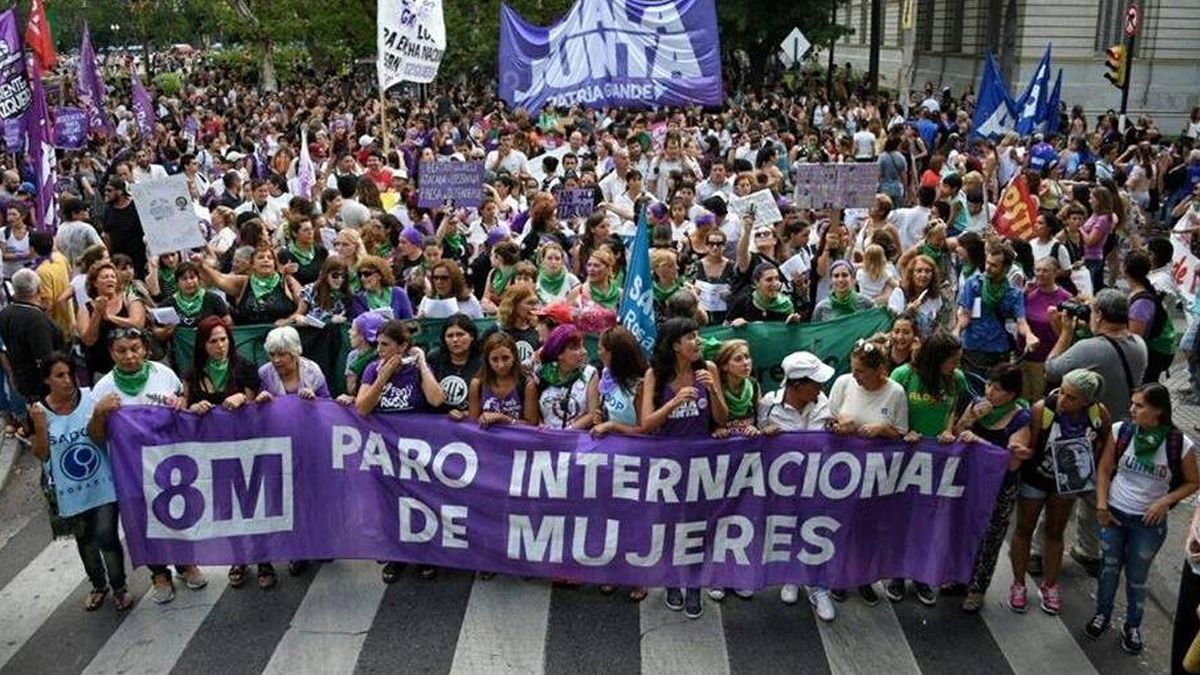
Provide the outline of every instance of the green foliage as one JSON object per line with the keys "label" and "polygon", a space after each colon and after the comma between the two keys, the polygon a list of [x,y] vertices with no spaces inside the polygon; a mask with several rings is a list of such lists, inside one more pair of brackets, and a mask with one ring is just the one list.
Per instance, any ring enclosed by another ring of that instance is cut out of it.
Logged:
{"label": "green foliage", "polygon": [[163,72],[157,74],[153,81],[157,91],[161,94],[170,97],[176,96],[183,89],[183,75],[179,72]]}

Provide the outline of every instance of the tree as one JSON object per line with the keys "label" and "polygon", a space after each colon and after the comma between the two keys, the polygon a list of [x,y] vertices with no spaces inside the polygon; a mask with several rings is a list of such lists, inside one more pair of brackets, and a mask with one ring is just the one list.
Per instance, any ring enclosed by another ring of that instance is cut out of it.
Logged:
{"label": "tree", "polygon": [[742,49],[750,56],[753,81],[761,81],[770,55],[774,54],[792,29],[798,27],[813,45],[827,45],[852,32],[851,28],[836,23],[835,8],[848,2],[848,0],[811,0],[807,2],[780,3],[771,5],[770,11],[763,11],[763,0],[721,0],[717,3],[718,15],[718,28],[723,49],[728,50]]}

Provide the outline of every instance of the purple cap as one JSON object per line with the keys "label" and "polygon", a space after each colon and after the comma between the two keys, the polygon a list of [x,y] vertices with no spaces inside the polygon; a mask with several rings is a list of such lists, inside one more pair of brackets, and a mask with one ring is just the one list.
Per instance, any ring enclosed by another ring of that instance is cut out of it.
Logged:
{"label": "purple cap", "polygon": [[855,276],[856,271],[854,265],[850,261],[844,260],[836,260],[829,266],[829,275],[832,276],[833,272],[839,267],[846,267],[852,277]]}
{"label": "purple cap", "polygon": [[423,235],[417,228],[410,226],[404,228],[401,233],[401,237],[414,246],[421,247],[423,240]]}
{"label": "purple cap", "polygon": [[555,328],[546,339],[541,348],[542,363],[547,363],[556,361],[570,343],[579,338],[581,334],[578,328],[570,324],[565,324]]}
{"label": "purple cap", "polygon": [[695,218],[695,227],[707,227],[715,225],[716,220],[715,215],[709,212],[700,214]]}
{"label": "purple cap", "polygon": [[378,332],[388,320],[381,314],[374,311],[361,314],[353,320],[353,326],[363,338],[366,341],[371,344],[376,344],[378,339]]}
{"label": "purple cap", "polygon": [[506,226],[498,225],[489,230],[487,235],[486,246],[490,248],[494,246],[503,240],[509,238],[511,233]]}

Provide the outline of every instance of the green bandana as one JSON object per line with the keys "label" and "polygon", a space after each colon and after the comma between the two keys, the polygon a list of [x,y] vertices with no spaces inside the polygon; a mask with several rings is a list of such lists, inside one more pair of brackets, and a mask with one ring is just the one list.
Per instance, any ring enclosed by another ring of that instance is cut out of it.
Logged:
{"label": "green bandana", "polygon": [[282,280],[282,276],[276,272],[267,277],[262,277],[255,275],[250,276],[249,281],[253,295],[256,300],[260,300],[265,296],[274,291],[280,284]]}
{"label": "green bandana", "polygon": [[366,296],[368,307],[371,310],[391,307],[392,293],[391,288],[382,288],[376,291],[366,291]]}
{"label": "green bandana", "polygon": [[196,316],[200,311],[202,307],[204,298],[204,291],[198,290],[194,295],[190,297],[183,295],[182,291],[175,292],[173,296],[176,308],[181,315],[187,317]]}
{"label": "green bandana", "polygon": [[114,383],[121,392],[128,396],[134,397],[140,394],[144,388],[149,378],[151,371],[151,367],[149,362],[144,362],[140,370],[134,373],[126,373],[115,367],[112,371]]}
{"label": "green bandana", "polygon": [[466,251],[466,243],[464,237],[457,232],[448,235],[443,238],[443,244],[450,249],[450,257],[458,258]]}
{"label": "green bandana", "polygon": [[349,288],[352,293],[356,293],[362,290],[361,281],[357,269],[350,269],[348,272],[348,278]]}
{"label": "green bandana", "polygon": [[942,251],[933,247],[926,243],[922,243],[920,249],[920,254],[929,257],[936,263],[940,264],[942,255]]}
{"label": "green bandana", "polygon": [[852,290],[848,290],[844,297],[839,297],[836,292],[831,291],[829,298],[830,305],[837,316],[842,316],[852,314],[858,310],[858,303],[857,294]]}
{"label": "green bandana", "polygon": [[515,273],[515,266],[507,269],[502,267],[498,267],[493,270],[491,282],[491,290],[498,295],[502,294],[508,286]]}
{"label": "green bandana", "polygon": [[988,308],[994,310],[999,307],[1009,289],[1009,282],[1007,276],[1003,277],[1000,282],[993,282],[990,277],[984,275],[981,289],[982,304]]}
{"label": "green bandana", "polygon": [[677,278],[671,286],[663,288],[656,279],[653,283],[653,291],[656,302],[660,303],[664,302],[678,291],[682,284],[682,280]]}
{"label": "green bandana", "polygon": [[220,361],[213,359],[209,359],[205,364],[204,369],[212,384],[214,392],[219,393],[223,393],[228,383],[230,364],[230,360],[227,358]]}
{"label": "green bandana", "polygon": [[361,378],[366,366],[377,357],[377,353],[375,348],[370,348],[357,356],[354,360],[347,364],[347,369],[355,374],[356,377]]}
{"label": "green bandana", "polygon": [[1135,456],[1139,464],[1148,469],[1152,469],[1154,456],[1168,434],[1171,428],[1165,424],[1145,430],[1139,426],[1135,426],[1134,445]]}
{"label": "green bandana", "polygon": [[790,315],[794,312],[793,304],[790,298],[781,293],[776,295],[774,299],[769,301],[762,297],[759,291],[755,290],[752,294],[752,301],[755,307],[767,312]]}
{"label": "green bandana", "polygon": [[734,393],[731,387],[725,387],[723,394],[728,410],[730,419],[734,420],[747,418],[751,416],[753,404],[754,387],[750,378],[744,378],[739,392]]}
{"label": "green bandana", "polygon": [[977,423],[984,428],[991,429],[997,423],[1007,415],[1018,408],[1025,409],[1029,407],[1028,402],[1021,398],[1015,398],[1000,406],[994,408],[988,413],[978,418]]}
{"label": "green bandana", "polygon": [[393,252],[393,248],[390,243],[385,241],[379,244],[376,248],[375,255],[386,259],[391,257]]}
{"label": "green bandana", "polygon": [[588,284],[588,294],[592,301],[608,309],[615,309],[620,297],[620,287],[615,282],[610,280],[607,291],[599,291],[595,285],[589,281]]}
{"label": "green bandana", "polygon": [[569,376],[563,377],[559,372],[557,363],[547,363],[542,365],[539,371],[539,379],[543,382],[550,386],[561,387],[568,387],[581,377],[583,370],[582,368],[578,369]]}
{"label": "green bandana", "polygon": [[964,279],[968,279],[973,276],[976,271],[975,266],[967,263],[962,266],[962,275]]}
{"label": "green bandana", "polygon": [[160,267],[158,271],[158,276],[161,286],[176,287],[176,271],[174,268]]}
{"label": "green bandana", "polygon": [[543,267],[539,267],[539,271],[537,280],[538,288],[545,292],[548,296],[555,297],[559,296],[565,283],[567,273],[565,268],[561,269],[557,275],[553,276]]}
{"label": "green bandana", "polygon": [[311,264],[315,256],[315,248],[310,246],[307,250],[301,249],[294,241],[287,246],[288,250],[299,265],[304,266]]}

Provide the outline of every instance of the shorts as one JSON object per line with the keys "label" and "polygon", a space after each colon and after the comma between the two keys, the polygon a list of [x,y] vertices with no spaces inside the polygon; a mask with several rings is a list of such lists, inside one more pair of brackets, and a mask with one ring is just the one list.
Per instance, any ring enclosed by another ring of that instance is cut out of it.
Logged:
{"label": "shorts", "polygon": [[1047,491],[1042,490],[1028,483],[1023,482],[1019,485],[1018,492],[1018,498],[1032,500],[1046,500],[1050,495]]}

